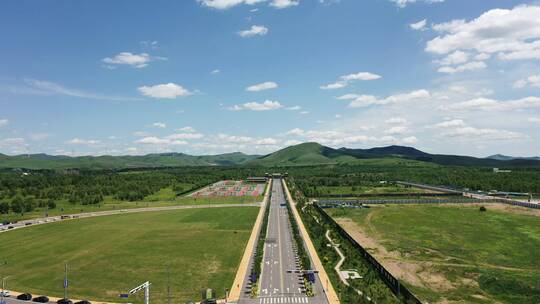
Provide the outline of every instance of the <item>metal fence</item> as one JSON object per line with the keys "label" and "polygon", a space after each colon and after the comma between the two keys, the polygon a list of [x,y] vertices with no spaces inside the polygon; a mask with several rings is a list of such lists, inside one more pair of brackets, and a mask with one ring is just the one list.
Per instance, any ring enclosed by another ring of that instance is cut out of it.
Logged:
{"label": "metal fence", "polygon": [[324,208],[341,207],[353,207],[363,205],[372,205],[397,204],[459,204],[482,203],[492,203],[495,201],[486,199],[484,200],[467,198],[449,199],[435,199],[427,198],[425,199],[377,199],[355,200],[318,200],[317,203],[320,207]]}
{"label": "metal fence", "polygon": [[365,249],[355,240],[320,207],[316,203],[313,206],[327,223],[334,228],[340,236],[350,242],[354,248],[355,248],[380,276],[383,281],[398,298],[409,304],[422,304],[422,302],[405,286],[395,277]]}

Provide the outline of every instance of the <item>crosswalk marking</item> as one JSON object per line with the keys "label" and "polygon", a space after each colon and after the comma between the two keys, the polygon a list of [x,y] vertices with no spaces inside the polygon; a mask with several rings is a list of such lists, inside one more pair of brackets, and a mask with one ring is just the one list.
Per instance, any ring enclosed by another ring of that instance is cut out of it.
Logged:
{"label": "crosswalk marking", "polygon": [[259,299],[259,304],[308,304],[309,302],[309,298],[307,297],[263,297]]}

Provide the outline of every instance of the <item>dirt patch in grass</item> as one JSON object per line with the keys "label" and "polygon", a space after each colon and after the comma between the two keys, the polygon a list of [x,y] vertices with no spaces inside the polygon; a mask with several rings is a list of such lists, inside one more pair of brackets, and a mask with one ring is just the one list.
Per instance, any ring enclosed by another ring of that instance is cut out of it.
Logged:
{"label": "dirt patch in grass", "polygon": [[[403,257],[401,253],[394,251],[389,251],[379,242],[365,233],[361,227],[352,220],[347,218],[337,218],[336,220],[354,239],[379,260],[387,270],[400,279],[405,281],[412,285],[419,287],[428,288],[435,291],[447,291],[455,288],[451,282],[441,275],[431,271],[433,264],[429,262],[408,261]],[[370,213],[366,218],[366,223],[369,226],[370,219],[373,213]]]}

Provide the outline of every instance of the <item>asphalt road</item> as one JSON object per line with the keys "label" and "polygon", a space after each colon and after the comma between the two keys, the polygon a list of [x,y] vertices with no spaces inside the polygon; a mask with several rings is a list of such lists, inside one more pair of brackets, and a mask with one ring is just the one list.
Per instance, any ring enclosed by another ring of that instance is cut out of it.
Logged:
{"label": "asphalt road", "polygon": [[276,304],[298,304],[305,303],[324,304],[328,303],[324,294],[322,286],[317,275],[316,280],[314,297],[309,297],[306,295],[301,274],[294,272],[299,270],[299,261],[292,234],[287,207],[282,184],[280,180],[273,180],[272,190],[266,240],[265,242],[262,272],[260,280],[259,297],[255,299],[250,299],[246,293],[239,303]]}

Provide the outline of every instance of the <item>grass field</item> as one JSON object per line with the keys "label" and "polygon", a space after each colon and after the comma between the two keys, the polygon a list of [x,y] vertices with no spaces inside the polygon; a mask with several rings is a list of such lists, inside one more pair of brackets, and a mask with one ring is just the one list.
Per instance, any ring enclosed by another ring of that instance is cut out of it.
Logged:
{"label": "grass field", "polygon": [[[8,263],[0,267],[0,277],[8,276],[8,289],[52,296],[63,296],[62,288],[64,263],[68,263],[70,280],[69,297],[79,299],[83,298],[121,302],[118,295],[148,280],[152,283],[151,294],[153,303],[166,303],[166,268],[170,268],[171,287],[175,303],[180,303],[189,299],[200,300],[200,290],[204,288],[214,288],[220,297],[224,297],[224,288],[230,288],[243,252],[259,209],[254,207],[179,210],[163,212],[149,212],[82,219],[32,227],[0,234],[0,261]],[[141,295],[123,302],[142,302]]]}
{"label": "grass field", "polygon": [[228,197],[196,198],[195,197],[177,196],[170,186],[162,189],[154,194],[148,196],[142,201],[133,202],[117,200],[110,196],[106,196],[101,204],[95,205],[89,205],[73,204],[64,200],[56,201],[57,205],[56,209],[51,209],[37,208],[31,212],[23,213],[12,213],[0,215],[0,221],[7,220],[11,221],[28,219],[40,217],[44,217],[46,211],[49,216],[53,216],[67,214],[73,214],[87,212],[105,211],[119,209],[126,209],[146,207],[158,207],[182,205],[224,204],[237,204],[261,202],[264,196]]}
{"label": "grass field", "polygon": [[427,191],[423,189],[403,186],[399,185],[385,185],[376,187],[368,186],[322,186],[317,188],[323,197],[326,194],[332,195],[349,194],[354,194],[363,195],[367,194],[372,195],[378,194],[413,193],[426,193]]}
{"label": "grass field", "polygon": [[432,303],[497,303],[536,304],[540,302],[540,212],[514,207],[498,205],[487,205],[488,212],[480,212],[478,206],[434,206],[430,205],[404,206],[393,205],[366,209],[336,209],[327,211],[362,244],[370,250],[391,272],[404,280],[419,297]]}

